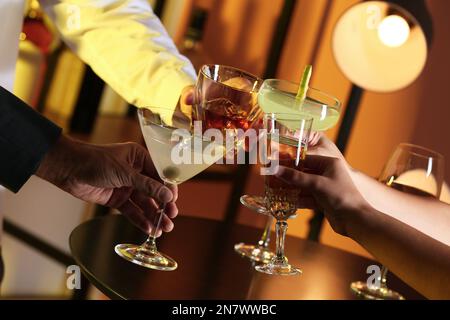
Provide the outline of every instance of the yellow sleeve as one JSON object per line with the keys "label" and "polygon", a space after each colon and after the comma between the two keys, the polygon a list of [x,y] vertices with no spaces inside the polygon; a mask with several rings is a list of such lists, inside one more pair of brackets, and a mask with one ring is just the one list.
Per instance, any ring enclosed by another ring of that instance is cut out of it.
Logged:
{"label": "yellow sleeve", "polygon": [[120,95],[130,103],[140,107],[175,107],[183,88],[195,82],[196,75],[193,66],[186,57],[180,55],[173,42],[146,0],[41,0],[44,10],[54,21],[63,39],[71,49]]}

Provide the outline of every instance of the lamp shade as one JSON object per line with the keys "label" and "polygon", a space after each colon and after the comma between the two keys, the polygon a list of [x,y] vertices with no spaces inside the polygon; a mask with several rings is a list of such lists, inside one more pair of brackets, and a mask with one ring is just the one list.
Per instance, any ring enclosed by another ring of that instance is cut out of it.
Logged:
{"label": "lamp shade", "polygon": [[[430,21],[430,19],[418,19],[409,11],[402,6],[388,1],[364,1],[351,7],[341,16],[336,24],[332,38],[332,50],[338,66],[348,79],[358,86],[364,89],[377,92],[390,92],[399,90],[411,84],[421,73],[425,65],[428,52],[428,40],[432,38],[430,34],[427,40],[426,31],[429,26],[422,26],[418,21]],[[425,4],[420,12],[424,15],[428,15]]]}

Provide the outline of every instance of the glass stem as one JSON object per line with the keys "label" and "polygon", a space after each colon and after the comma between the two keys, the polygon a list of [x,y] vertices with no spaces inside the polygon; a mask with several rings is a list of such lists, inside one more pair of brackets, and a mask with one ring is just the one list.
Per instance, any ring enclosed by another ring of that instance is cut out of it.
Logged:
{"label": "glass stem", "polygon": [[271,227],[273,222],[273,217],[271,216],[269,216],[266,223],[264,230],[264,231],[261,238],[258,242],[258,246],[261,247],[267,248],[270,242]]}
{"label": "glass stem", "polygon": [[158,212],[153,225],[156,226],[151,230],[150,234],[147,239],[142,246],[142,249],[145,250],[152,252],[152,253],[157,252],[157,248],[156,243],[157,233],[160,228],[160,225],[164,214],[165,206],[165,204]]}
{"label": "glass stem", "polygon": [[284,250],[285,238],[288,225],[286,221],[277,220],[276,225],[276,259],[281,262],[286,262],[287,260],[284,255]]}
{"label": "glass stem", "polygon": [[387,288],[387,283],[386,285],[387,279],[387,274],[389,270],[384,266],[382,266],[380,277],[380,288],[385,289],[383,288]]}
{"label": "glass stem", "polygon": [[[164,203],[160,208],[157,214],[153,224],[155,226],[151,231],[148,238],[147,239],[141,247],[143,250],[147,250],[151,252],[152,253],[157,252],[156,240],[158,231],[160,229],[160,225],[165,211],[166,203]],[[164,184],[166,186],[170,186],[170,183],[169,183],[165,181]]]}

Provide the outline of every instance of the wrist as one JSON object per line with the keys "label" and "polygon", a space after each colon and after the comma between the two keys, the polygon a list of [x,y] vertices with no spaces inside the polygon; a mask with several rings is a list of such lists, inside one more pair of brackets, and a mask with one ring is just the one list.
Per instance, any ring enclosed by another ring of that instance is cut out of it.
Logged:
{"label": "wrist", "polygon": [[374,228],[373,218],[377,213],[376,209],[375,209],[367,203],[362,203],[362,204],[353,209],[348,215],[348,217],[345,229],[346,229],[347,236],[359,243],[363,243],[364,237],[370,230]]}
{"label": "wrist", "polygon": [[360,174],[360,172],[352,167],[347,161],[345,161],[346,167],[346,169],[348,173],[352,179],[354,181],[356,177]]}
{"label": "wrist", "polygon": [[61,135],[49,151],[45,156],[41,162],[35,174],[37,176],[56,185],[61,185],[62,181],[66,180],[68,176],[68,172],[67,167],[69,167],[75,156],[73,146],[75,142],[69,138],[63,135]]}

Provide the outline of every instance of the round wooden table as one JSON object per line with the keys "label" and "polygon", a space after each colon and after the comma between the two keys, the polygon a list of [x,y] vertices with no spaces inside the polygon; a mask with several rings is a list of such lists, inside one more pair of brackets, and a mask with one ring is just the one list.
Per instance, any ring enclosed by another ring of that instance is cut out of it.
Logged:
{"label": "round wooden table", "polygon": [[[256,243],[263,230],[247,226],[227,224],[219,221],[182,216],[177,218],[174,231],[158,239],[158,248],[175,259],[179,265],[177,271],[167,272],[147,269],[124,260],[115,253],[114,246],[120,243],[141,243],[147,237],[120,215],[111,215],[94,219],[80,225],[71,233],[70,244],[72,255],[89,281],[109,297],[115,299],[355,299],[349,288],[351,281],[364,280],[369,276],[364,272],[368,266],[377,262],[318,243],[290,236],[286,240],[286,253],[290,262],[303,270],[303,275],[286,277],[265,275],[254,270],[250,261],[237,255],[234,251],[234,244],[239,242]],[[388,283],[391,288],[399,291],[408,299],[423,299],[423,297],[390,273]]]}

